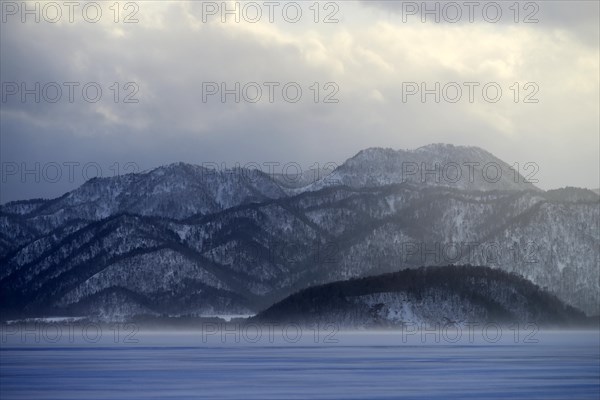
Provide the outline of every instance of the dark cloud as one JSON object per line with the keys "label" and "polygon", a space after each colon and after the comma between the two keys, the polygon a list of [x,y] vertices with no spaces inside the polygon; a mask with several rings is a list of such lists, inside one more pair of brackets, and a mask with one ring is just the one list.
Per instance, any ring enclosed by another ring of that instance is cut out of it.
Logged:
{"label": "dark cloud", "polygon": [[[216,23],[202,24],[199,3],[140,3],[139,24],[22,24],[12,20],[0,25],[1,82],[34,83],[63,82],[98,83],[104,94],[96,104],[83,100],[80,88],[73,103],[68,102],[66,92],[58,103],[23,101],[16,95],[1,103],[0,154],[4,166],[78,162],[81,166],[91,162],[101,165],[105,176],[116,172],[109,167],[134,162],[141,170],[176,161],[196,163],[297,162],[305,166],[329,162],[340,163],[364,147],[414,148],[434,141],[482,146],[508,162],[536,161],[541,165],[542,187],[573,185],[594,186],[598,179],[597,131],[598,50],[577,39],[590,18],[588,6],[566,13],[564,20],[550,7],[546,24],[558,29],[548,31],[519,26],[468,26],[444,32],[437,26],[402,24],[379,16],[377,10],[393,8],[392,2],[369,4],[372,15],[357,3],[342,4],[339,24],[225,24]],[[408,81],[454,82],[498,80],[509,94],[513,80],[539,80],[541,103],[530,107],[512,104],[507,94],[500,104],[468,103],[402,102],[402,83]],[[23,198],[57,196],[81,183],[83,179],[33,182],[30,174],[24,182],[12,175],[1,181],[0,202]],[[202,102],[202,82],[226,82],[229,87],[255,81],[263,88],[263,102],[221,102],[218,95]],[[284,102],[279,88],[274,103],[268,103],[266,82],[297,82],[304,91],[298,103]],[[325,82],[337,83],[339,104],[324,104]],[[126,82],[136,83],[138,103],[123,104]],[[320,83],[320,101],[315,104],[310,86]],[[113,82],[119,82],[119,102],[114,102]],[[578,165],[576,174],[563,163]],[[560,28],[575,34],[560,35]],[[581,14],[583,23],[574,23]]]}

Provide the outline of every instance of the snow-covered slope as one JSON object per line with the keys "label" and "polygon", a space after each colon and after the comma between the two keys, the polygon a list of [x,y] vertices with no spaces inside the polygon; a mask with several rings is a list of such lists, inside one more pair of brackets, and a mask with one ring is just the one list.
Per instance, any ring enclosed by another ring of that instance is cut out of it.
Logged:
{"label": "snow-covered slope", "polygon": [[445,327],[449,325],[480,324],[522,324],[533,323],[545,325],[554,324],[572,324],[585,323],[586,319],[582,313],[561,303],[558,299],[518,276],[485,267],[457,266],[427,267],[360,279],[336,282],[303,290],[281,301],[258,314],[253,320],[271,323],[295,323],[325,326],[332,323],[338,326],[356,328],[396,326],[410,324],[414,327]]}

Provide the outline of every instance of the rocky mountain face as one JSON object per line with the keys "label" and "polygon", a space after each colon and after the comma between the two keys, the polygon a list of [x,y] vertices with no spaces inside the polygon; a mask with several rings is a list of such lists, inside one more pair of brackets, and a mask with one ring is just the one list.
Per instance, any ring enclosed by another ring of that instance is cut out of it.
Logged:
{"label": "rocky mountain face", "polygon": [[291,323],[325,326],[332,323],[345,328],[385,327],[407,325],[422,327],[475,324],[524,324],[533,323],[544,326],[556,324],[563,325],[585,323],[586,319],[582,312],[566,305],[556,298],[525,279],[499,270],[486,267],[452,266],[422,267],[418,269],[408,269],[388,274],[331,283],[303,290],[284,299],[255,316],[253,321],[282,324]]}
{"label": "rocky mountain face", "polygon": [[540,191],[511,170],[494,184],[486,177],[464,181],[436,180],[432,173],[423,180],[407,180],[394,168],[421,163],[493,164],[507,165],[478,148],[433,145],[410,152],[375,149],[365,150],[319,180],[294,187],[282,185],[279,178],[251,170],[216,171],[184,164],[174,164],[144,173],[92,180],[58,199],[15,202],[0,207],[0,309],[2,318],[56,315],[89,315],[104,319],[124,319],[137,314],[202,315],[255,313],[299,290],[313,285],[428,265],[468,264],[485,265],[517,274],[546,289],[565,302],[593,315],[600,314],[600,228],[599,203],[593,192],[567,188],[558,193]]}

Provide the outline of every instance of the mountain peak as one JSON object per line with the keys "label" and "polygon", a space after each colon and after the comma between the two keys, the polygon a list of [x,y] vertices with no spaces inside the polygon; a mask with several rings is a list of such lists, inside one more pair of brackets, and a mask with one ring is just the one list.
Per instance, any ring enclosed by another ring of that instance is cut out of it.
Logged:
{"label": "mountain peak", "polygon": [[183,174],[191,172],[197,172],[204,168],[203,167],[193,164],[182,162],[174,162],[169,164],[164,165],[148,170],[141,172],[144,173],[159,176],[172,173],[179,174]]}
{"label": "mountain peak", "polygon": [[412,150],[407,151],[420,152],[424,151],[429,152],[472,152],[474,151],[483,153],[492,154],[483,149],[476,146],[457,145],[445,143],[434,143],[425,145]]}
{"label": "mountain peak", "polygon": [[[362,150],[339,167],[327,180],[352,187],[379,186],[408,182],[416,185],[451,187],[466,190],[488,191],[493,190],[539,190],[517,173],[506,163],[482,148],[471,146],[457,146],[450,144],[436,143],[409,150],[373,147]],[[322,182],[316,182],[315,187],[328,186]]]}

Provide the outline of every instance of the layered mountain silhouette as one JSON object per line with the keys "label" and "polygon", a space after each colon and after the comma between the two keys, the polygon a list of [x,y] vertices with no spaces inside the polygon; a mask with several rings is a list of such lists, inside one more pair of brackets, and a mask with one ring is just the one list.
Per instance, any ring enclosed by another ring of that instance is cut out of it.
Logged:
{"label": "layered mountain silhouette", "polygon": [[296,180],[245,169],[221,171],[180,163],[141,173],[92,180],[57,199],[10,202],[0,207],[0,310],[3,319],[27,316],[86,315],[108,320],[125,319],[138,314],[201,315],[255,313],[297,291],[314,285],[429,265],[468,264],[489,266],[519,275],[557,296],[560,300],[593,315],[600,314],[599,227],[599,197],[591,190],[568,188],[544,193],[506,164],[481,148],[432,144],[412,151],[367,148],[332,171]]}

